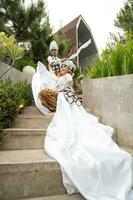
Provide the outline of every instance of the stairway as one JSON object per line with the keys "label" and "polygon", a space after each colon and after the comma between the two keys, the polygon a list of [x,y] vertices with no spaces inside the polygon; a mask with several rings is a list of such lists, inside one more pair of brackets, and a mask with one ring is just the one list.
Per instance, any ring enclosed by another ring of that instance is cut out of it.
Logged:
{"label": "stairway", "polygon": [[[42,115],[34,105],[25,108],[22,114],[18,115],[12,124],[12,128],[4,129],[3,132],[4,133],[2,150],[0,152],[0,199],[3,200],[27,199],[28,200],[84,200],[79,194],[71,195],[67,195],[64,187],[63,187],[60,169],[58,164],[55,160],[51,158],[44,152],[43,145],[47,127],[52,119],[53,114],[49,114],[46,116]],[[128,147],[128,144],[124,143],[124,148],[128,151],[133,154],[132,149]],[[117,142],[118,137],[115,130],[114,135],[114,140]],[[101,119],[98,115],[99,122]],[[88,112],[92,112],[89,109]],[[130,143],[131,147],[132,145],[131,141]]]}

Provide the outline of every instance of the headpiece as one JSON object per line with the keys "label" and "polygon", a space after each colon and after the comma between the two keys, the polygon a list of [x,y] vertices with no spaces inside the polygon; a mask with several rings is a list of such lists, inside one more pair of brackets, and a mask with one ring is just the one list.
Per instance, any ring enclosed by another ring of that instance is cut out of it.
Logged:
{"label": "headpiece", "polygon": [[61,67],[64,65],[68,67],[72,72],[76,69],[76,65],[70,60],[68,60],[64,61],[61,65]]}
{"label": "headpiece", "polygon": [[56,42],[56,41],[53,40],[50,44],[50,48],[49,49],[50,51],[54,49],[58,50],[58,46]]}

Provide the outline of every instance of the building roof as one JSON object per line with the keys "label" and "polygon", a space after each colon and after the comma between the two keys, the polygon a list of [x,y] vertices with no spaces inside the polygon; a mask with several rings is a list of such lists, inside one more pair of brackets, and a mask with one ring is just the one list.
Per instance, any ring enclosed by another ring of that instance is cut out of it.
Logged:
{"label": "building roof", "polygon": [[61,31],[61,33],[65,34],[66,33],[72,29],[77,27],[76,26],[80,18],[80,15],[77,17],[69,23],[60,29],[59,31]]}
{"label": "building roof", "polygon": [[89,52],[90,54],[94,52],[92,51],[96,51],[98,52],[95,41],[94,39],[90,28],[82,16],[83,15],[80,15],[74,19],[66,25],[60,29],[53,35],[55,38],[59,36],[58,35],[62,34],[66,36],[66,37],[70,39],[71,43],[71,48],[70,52],[73,53],[75,53],[79,47],[81,45],[89,39],[91,38],[92,42],[92,44],[90,46],[90,50],[92,52]]}
{"label": "building roof", "polygon": [[60,34],[63,34],[64,35],[71,40],[71,42],[72,46],[76,46],[76,29],[77,23],[78,23],[80,19],[80,15],[77,17],[69,23],[60,29],[55,33],[54,34],[55,37]]}

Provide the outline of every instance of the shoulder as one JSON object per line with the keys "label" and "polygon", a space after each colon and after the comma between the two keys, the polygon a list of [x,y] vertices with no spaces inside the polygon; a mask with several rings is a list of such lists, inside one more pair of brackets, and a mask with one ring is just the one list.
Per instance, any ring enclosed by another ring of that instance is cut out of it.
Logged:
{"label": "shoulder", "polygon": [[68,72],[65,76],[68,81],[73,81],[72,75],[69,73]]}
{"label": "shoulder", "polygon": [[56,57],[57,60],[62,60],[58,57]]}
{"label": "shoulder", "polygon": [[47,61],[49,62],[53,61],[53,57],[52,56],[48,56]]}

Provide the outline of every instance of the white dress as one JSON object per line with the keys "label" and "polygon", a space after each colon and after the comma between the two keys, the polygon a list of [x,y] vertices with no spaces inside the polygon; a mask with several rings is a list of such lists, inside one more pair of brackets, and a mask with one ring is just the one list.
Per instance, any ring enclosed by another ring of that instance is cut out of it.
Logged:
{"label": "white dress", "polygon": [[32,90],[35,103],[38,109],[44,114],[48,114],[50,112],[48,108],[44,107],[41,103],[40,99],[39,99],[38,95],[41,90],[46,88],[55,89],[55,88],[58,89],[62,90],[66,87],[71,87],[72,80],[72,76],[69,74],[64,75],[66,76],[60,77],[60,78],[55,75],[54,72],[49,72],[45,66],[44,64],[39,61],[38,64],[36,71],[37,72],[33,75],[32,82]]}
{"label": "white dress", "polygon": [[61,91],[58,96],[57,109],[52,121],[49,126],[47,130],[47,134],[45,138],[44,147],[46,152],[57,161],[60,165],[62,173],[63,183],[69,195],[78,191],[83,195],[85,199],[90,200],[133,200],[133,195],[131,189],[133,185],[133,161],[132,156],[123,150],[119,148],[117,144],[115,144],[112,138],[113,129],[98,122],[97,118],[92,115],[87,113],[82,106],[78,106],[75,104],[69,104],[66,100],[63,93]]}

